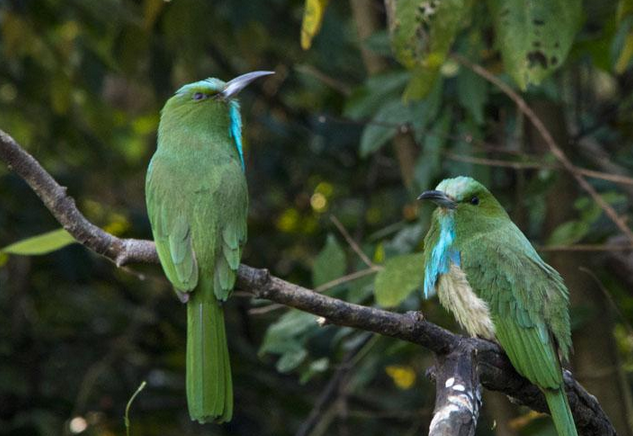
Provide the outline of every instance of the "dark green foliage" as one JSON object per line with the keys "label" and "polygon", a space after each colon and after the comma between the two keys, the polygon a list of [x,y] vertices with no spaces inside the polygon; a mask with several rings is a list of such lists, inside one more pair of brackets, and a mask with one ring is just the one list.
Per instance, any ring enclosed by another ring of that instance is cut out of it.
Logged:
{"label": "dark green foliage", "polygon": [[[277,75],[246,90],[241,97],[250,210],[243,263],[270,269],[273,274],[308,287],[368,269],[329,220],[329,213],[336,216],[373,264],[391,269],[405,255],[407,274],[414,269],[432,208],[418,205],[413,198],[447,176],[472,175],[490,188],[532,242],[541,247],[547,243],[601,244],[618,232],[603,212],[579,199],[577,211],[552,224],[552,210],[575,202],[576,186],[560,191],[561,171],[515,105],[495,88],[449,55],[456,52],[510,82],[528,86],[522,96],[535,107],[544,101],[561,109],[570,135],[557,139],[578,166],[615,173],[614,163],[626,174],[633,172],[630,51],[630,9],[599,1],[584,2],[581,21],[560,20],[561,41],[556,66],[527,77],[517,62],[507,63],[513,40],[502,38],[493,2],[464,2],[442,31],[446,38],[427,47],[438,55],[430,70],[433,80],[421,82],[416,67],[405,69],[389,49],[408,42],[388,40],[382,1],[371,3],[378,27],[366,41],[356,37],[358,20],[348,2],[331,1],[309,52],[302,52],[299,43],[303,1],[164,0],[13,0],[0,2],[0,128],[14,136],[68,191],[91,222],[123,237],[151,238],[143,191],[146,165],[154,151],[160,108],[180,85],[211,76],[227,79],[255,69],[276,69]],[[294,435],[349,352],[351,366],[337,403],[320,415],[326,434],[424,434],[429,422],[435,391],[423,376],[432,359],[424,349],[384,338],[368,340],[364,333],[317,324],[316,317],[234,295],[224,306],[233,374],[235,404],[233,421],[223,427],[190,423],[185,400],[185,311],[157,266],[134,265],[122,270],[74,244],[53,253],[31,257],[0,254],[0,325],[0,434],[59,435],[74,417],[87,423],[86,435],[124,434],[124,407],[143,379],[149,383],[135,400],[130,417],[133,435]],[[0,248],[60,227],[22,181],[0,164]],[[616,271],[608,253],[588,254],[584,264],[594,270],[621,311],[614,329],[629,385],[633,368],[631,338],[625,324],[633,318],[630,283]],[[401,303],[394,310],[423,310],[425,317],[449,328],[458,328],[435,300],[421,301],[422,270],[414,280],[407,279],[389,304]],[[323,292],[358,304],[373,305],[376,274],[367,274]],[[630,186],[593,178],[590,183],[626,217],[632,212]],[[400,161],[393,145],[404,129],[413,139],[412,188],[404,188]],[[589,305],[572,310],[572,325],[582,327],[612,315]],[[360,47],[380,52],[385,61],[379,74],[368,75]],[[402,95],[410,83],[429,87],[425,99],[403,102]],[[509,418],[487,413],[485,405],[477,434],[492,435],[493,422]],[[545,434],[549,420],[539,418],[523,434]],[[434,35],[433,22],[418,23],[425,36]],[[544,47],[555,47],[548,30]],[[550,113],[538,112],[548,122]]]}

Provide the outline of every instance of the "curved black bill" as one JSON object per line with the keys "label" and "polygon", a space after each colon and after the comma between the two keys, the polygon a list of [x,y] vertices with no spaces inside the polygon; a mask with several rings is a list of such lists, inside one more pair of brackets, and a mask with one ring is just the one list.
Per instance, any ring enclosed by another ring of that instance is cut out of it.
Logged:
{"label": "curved black bill", "polygon": [[432,201],[441,207],[448,208],[452,209],[456,207],[456,202],[445,193],[443,191],[433,190],[429,190],[431,191],[426,191],[421,194],[418,198],[418,200],[428,200]]}
{"label": "curved black bill", "polygon": [[256,71],[248,73],[239,76],[226,83],[224,89],[218,94],[223,98],[227,99],[232,97],[236,95],[248,85],[256,79],[260,77],[274,74],[274,71]]}

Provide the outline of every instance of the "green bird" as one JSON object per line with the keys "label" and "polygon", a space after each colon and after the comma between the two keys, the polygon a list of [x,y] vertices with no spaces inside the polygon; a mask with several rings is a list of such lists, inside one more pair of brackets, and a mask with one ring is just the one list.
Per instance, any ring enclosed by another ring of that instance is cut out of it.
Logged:
{"label": "green bird", "polygon": [[424,260],[425,264],[424,294],[427,298],[436,291],[442,305],[452,312],[459,324],[471,335],[498,342],[503,348],[517,371],[541,389],[544,394],[559,436],[576,436],[577,432],[565,392],[560,359],[567,359],[572,345],[568,310],[569,302],[568,291],[559,273],[543,261],[500,204],[483,185],[468,176],[443,180],[435,190],[423,192],[418,199],[434,201],[439,207],[433,212],[432,223],[425,240]]}
{"label": "green bird", "polygon": [[240,76],[226,83],[214,77],[183,86],[166,103],[161,113],[156,151],[149,164],[146,180],[146,204],[158,255],[165,274],[173,286],[178,297],[187,307],[186,386],[188,408],[191,419],[203,423],[212,421],[225,422],[231,420],[233,408],[233,389],[222,305],[233,289],[247,233],[248,192],[244,171],[239,103],[234,97],[255,78],[274,73],[260,70]]}

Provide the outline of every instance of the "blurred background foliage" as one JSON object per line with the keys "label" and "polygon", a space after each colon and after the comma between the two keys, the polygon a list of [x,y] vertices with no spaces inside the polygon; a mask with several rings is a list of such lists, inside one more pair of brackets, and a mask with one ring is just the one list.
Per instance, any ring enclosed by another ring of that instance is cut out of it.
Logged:
{"label": "blurred background foliage", "polygon": [[[577,378],[599,399],[621,435],[632,436],[631,386],[633,382],[633,261],[627,250],[611,248],[615,244],[630,246],[603,212],[560,168],[540,137],[508,98],[462,63],[460,56],[483,66],[519,91],[576,165],[624,177],[619,184],[596,176],[589,181],[626,218],[632,213],[633,123],[633,2],[586,0],[535,2],[524,0],[476,2],[469,0],[306,0],[237,1],[233,0],[0,0],[0,126],[37,158],[69,192],[89,219],[120,237],[150,238],[143,191],[146,166],[155,146],[160,106],[182,84],[213,75],[225,79],[256,69],[274,69],[278,74],[247,89],[242,98],[250,198],[249,237],[243,263],[269,268],[274,275],[348,301],[400,310],[422,310],[427,318],[452,329],[458,328],[435,300],[421,301],[421,250],[432,207],[416,204],[415,196],[447,176],[468,174],[487,184],[544,256],[564,275],[571,289],[575,352],[571,365]],[[425,433],[432,413],[435,390],[424,374],[433,357],[420,347],[345,328],[318,326],[314,316],[235,293],[226,310],[235,386],[236,412],[231,424],[200,426],[188,420],[184,389],[185,313],[156,265],[118,268],[75,244],[42,256],[14,255],[47,252],[71,242],[25,183],[2,166],[0,170],[0,246],[10,246],[0,253],[0,435],[123,434],[125,405],[143,379],[148,383],[131,408],[132,433],[140,435],[372,435]],[[548,419],[512,405],[502,396],[486,392],[478,435],[554,435]]]}

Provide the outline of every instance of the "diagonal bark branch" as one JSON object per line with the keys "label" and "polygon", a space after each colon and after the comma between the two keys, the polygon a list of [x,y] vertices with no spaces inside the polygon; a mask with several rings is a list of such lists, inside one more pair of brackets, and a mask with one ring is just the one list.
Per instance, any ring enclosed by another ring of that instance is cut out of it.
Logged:
{"label": "diagonal bark branch", "polygon": [[[267,270],[240,265],[237,286],[257,298],[266,299],[326,318],[328,323],[356,328],[403,340],[423,346],[441,356],[449,355],[462,347],[470,346],[476,356],[477,371],[482,385],[489,389],[502,392],[534,410],[546,412],[547,407],[542,393],[526,379],[517,374],[502,350],[497,344],[480,339],[466,338],[452,333],[424,319],[420,312],[397,313],[350,303],[320,294],[270,275]],[[109,259],[119,266],[131,263],[159,263],[153,241],[131,239],[119,239],[89,222],[77,208],[74,201],[46,170],[9,135],[0,129],[0,159],[25,180],[63,227],[87,248]],[[566,372],[565,381],[570,404],[579,433],[584,436],[615,436],[615,431],[596,399],[592,396]]]}

